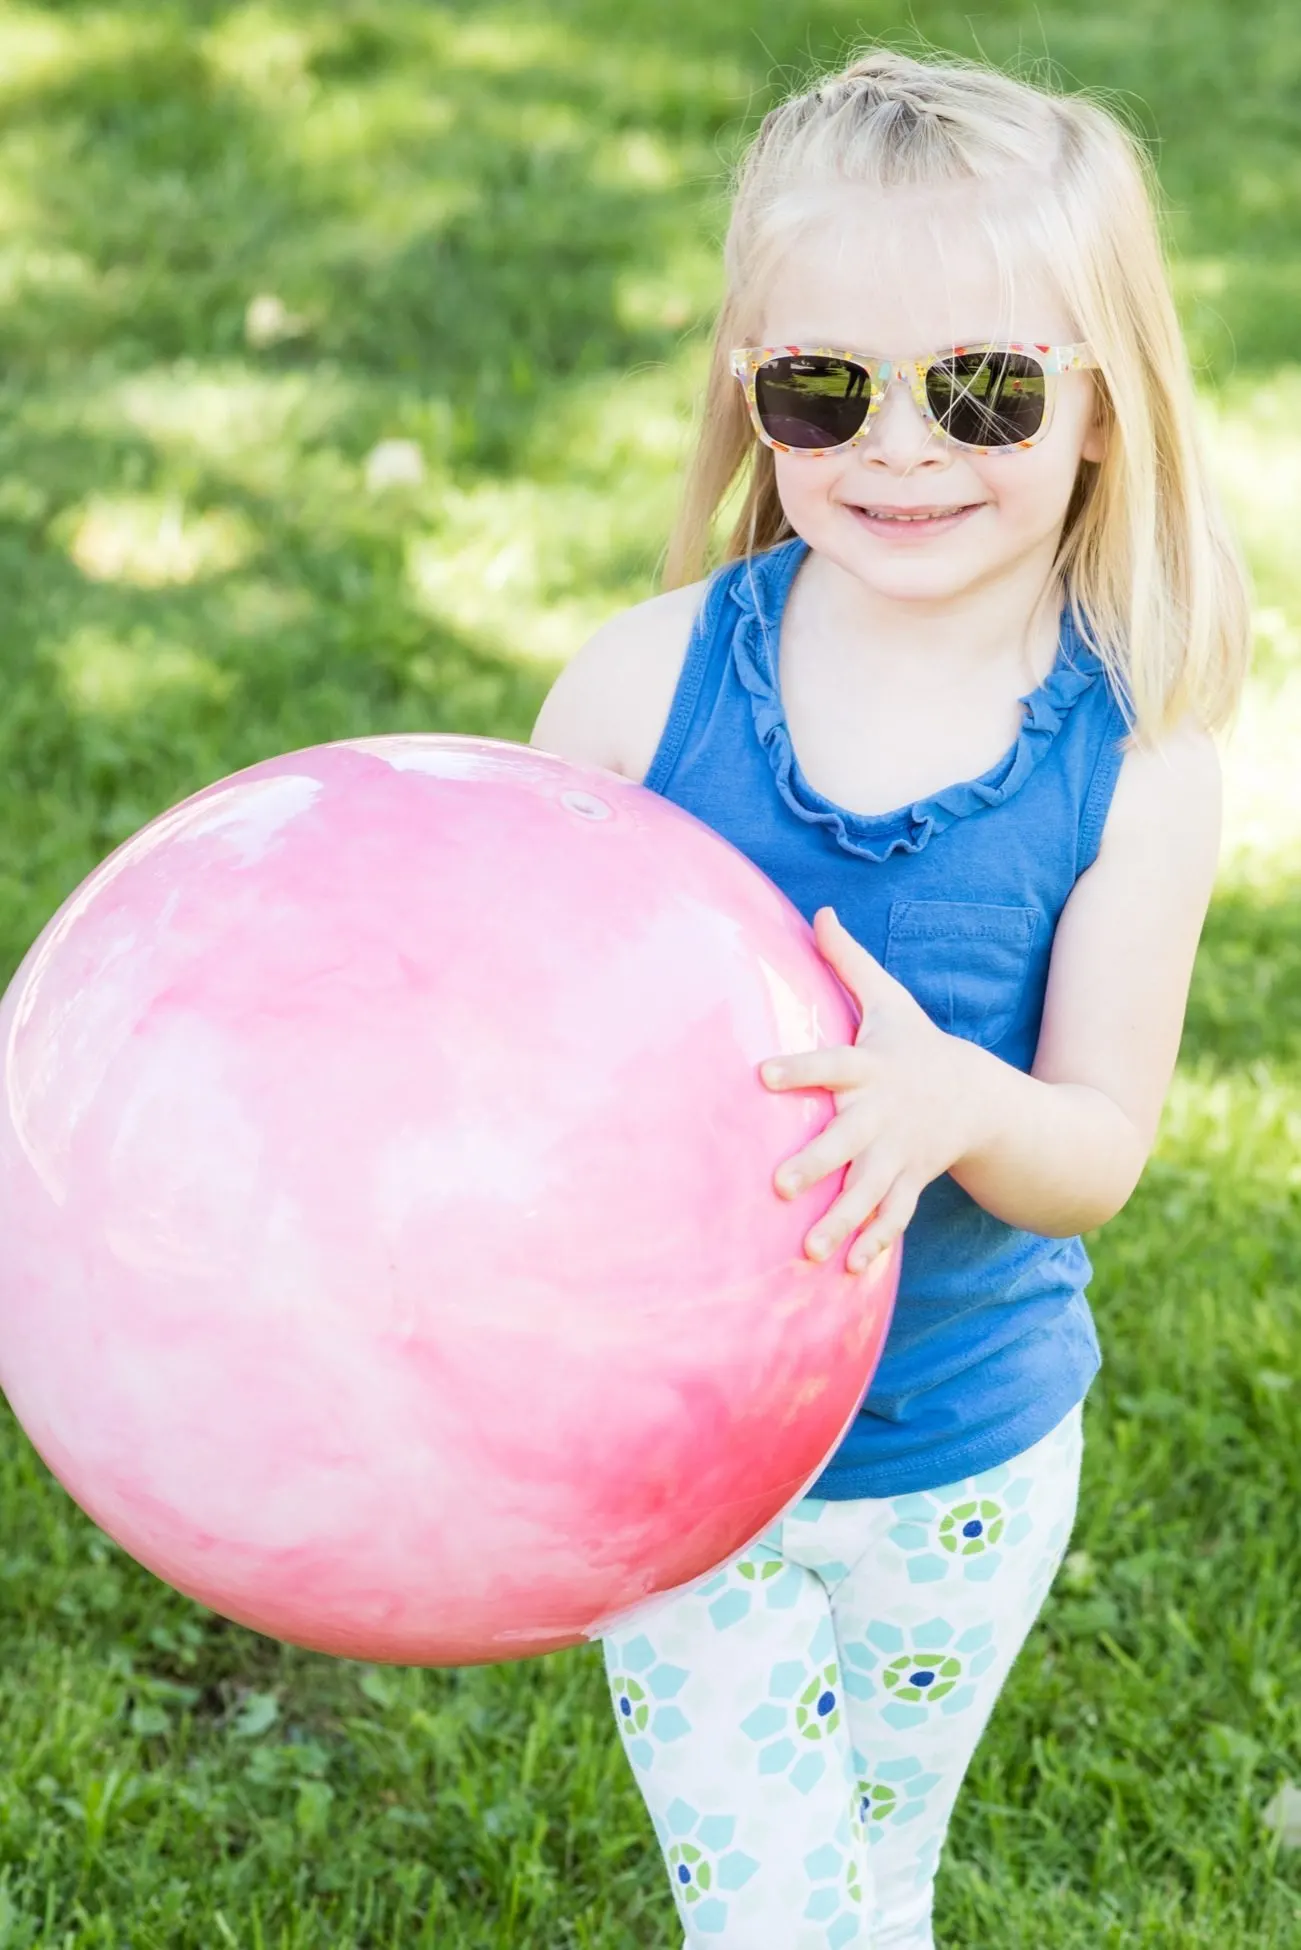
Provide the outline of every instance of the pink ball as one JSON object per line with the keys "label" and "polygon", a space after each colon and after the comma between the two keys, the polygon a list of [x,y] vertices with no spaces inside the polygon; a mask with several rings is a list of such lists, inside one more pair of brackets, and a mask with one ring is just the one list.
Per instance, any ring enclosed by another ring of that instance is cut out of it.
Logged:
{"label": "pink ball", "polygon": [[614,775],[500,741],[404,735],[308,749],[260,764],[204,791],[142,829],[69,898],[28,955],[0,1008],[6,1084],[0,1139],[0,1381],[41,1456],[92,1518],[154,1573],[221,1613],[284,1640],[355,1658],[449,1665],[533,1654],[596,1635],[645,1597],[697,1579],[743,1548],[807,1487],[853,1415],[872,1373],[893,1305],[896,1257],[862,1277],[803,1257],[802,1238],[839,1189],[840,1173],[791,1203],[772,1191],[772,1172],[829,1120],[826,1092],[769,1093],[756,1076],[764,1057],[853,1040],[854,1013],[795,909],[745,857],[680,809]]}

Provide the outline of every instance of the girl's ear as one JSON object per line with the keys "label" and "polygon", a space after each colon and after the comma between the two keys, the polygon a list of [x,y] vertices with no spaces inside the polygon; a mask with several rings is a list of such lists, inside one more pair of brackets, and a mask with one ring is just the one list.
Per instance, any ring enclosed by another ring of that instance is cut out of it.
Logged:
{"label": "girl's ear", "polygon": [[1093,394],[1091,412],[1081,451],[1081,459],[1099,464],[1105,457],[1108,441],[1108,428],[1096,390]]}

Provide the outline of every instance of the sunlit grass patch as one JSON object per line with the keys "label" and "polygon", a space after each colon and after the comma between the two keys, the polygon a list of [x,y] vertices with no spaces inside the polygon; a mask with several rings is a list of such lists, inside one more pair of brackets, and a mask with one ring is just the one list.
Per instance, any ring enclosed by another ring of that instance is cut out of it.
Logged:
{"label": "sunlit grass patch", "polygon": [[1196,1063],[1185,1065],[1174,1080],[1167,1104],[1158,1156],[1165,1162],[1199,1174],[1217,1172],[1264,1198],[1301,1189],[1301,1066],[1263,1057],[1243,1068],[1223,1069],[1209,1052]]}
{"label": "sunlit grass patch", "polygon": [[[543,480],[578,480],[605,493],[614,512],[636,507],[641,494],[676,490],[689,448],[693,413],[705,375],[706,355],[704,344],[698,340],[680,345],[675,356],[661,364],[574,381],[551,392],[523,432],[519,453],[521,471]],[[641,511],[637,525],[649,530],[650,516]]]}
{"label": "sunlit grass patch", "polygon": [[[652,592],[699,406],[729,163],[779,86],[873,32],[909,38],[885,3],[687,0],[70,1],[0,12],[0,659],[0,941],[9,966],[94,861],[167,805],[257,757],[332,738],[421,729],[525,739],[553,672],[605,618]],[[927,0],[914,24],[936,43],[1023,62],[1042,49],[1070,80],[1116,93],[1157,136],[1212,452],[1256,571],[1259,672],[1228,754],[1228,848],[1195,979],[1182,1063],[1150,1170],[1127,1210],[1090,1245],[1105,1365],[1087,1412],[1086,1482],[1072,1561],[998,1708],[959,1806],[940,1884],[939,1939],[953,1950],[1259,1950],[1301,1942],[1301,1860],[1265,1822],[1284,1778],[1301,1778],[1301,1571],[1293,1512],[1301,1502],[1301,1134],[1301,573],[1301,377],[1294,332],[1301,225],[1292,86],[1301,34],[1291,1],[1157,0],[1030,13],[1019,0],[978,21]],[[500,1950],[662,1950],[673,1924],[652,1835],[624,1765],[594,1652],[469,1673],[381,1672],[291,1652],[221,1622],[157,1584],[93,1532],[7,1426],[1,1427],[0,1950]]]}
{"label": "sunlit grass patch", "polygon": [[558,18],[549,18],[507,7],[483,7],[458,19],[445,15],[439,19],[439,55],[449,66],[496,75],[506,75],[557,64],[581,67],[590,59],[590,48],[583,37],[572,34]]}
{"label": "sunlit grass patch", "polygon": [[[184,363],[137,373],[96,389],[77,403],[78,421],[110,434],[127,428],[145,437],[164,456],[185,458],[223,469],[249,467],[248,482],[268,484],[278,476],[286,488],[306,449],[327,441],[331,430],[355,402],[356,389],[335,373],[260,371],[246,362]],[[273,454],[278,465],[267,467]]]}
{"label": "sunlit grass patch", "polygon": [[127,640],[87,624],[50,656],[74,708],[110,718],[152,707],[167,693],[200,694],[215,701],[228,697],[233,679],[208,657],[189,646],[172,642],[139,628]]}
{"label": "sunlit grass patch", "polygon": [[688,443],[693,395],[703,373],[703,348],[692,344],[662,367],[574,383],[554,393],[519,444],[520,473],[509,483],[486,482],[468,490],[451,488],[437,497],[434,531],[412,537],[406,551],[408,581],[421,611],[508,654],[563,662],[621,600],[652,593],[652,569],[672,515]]}
{"label": "sunlit grass patch", "polygon": [[1261,632],[1267,657],[1295,642],[1301,626],[1301,554],[1296,545],[1298,513],[1301,508],[1301,367],[1300,363],[1257,380],[1235,382],[1222,397],[1208,396],[1203,407],[1217,481],[1225,494],[1253,568],[1263,609],[1268,613]]}
{"label": "sunlit grass patch", "polygon": [[24,240],[13,239],[0,245],[0,304],[19,305],[37,295],[57,298],[93,292],[99,279],[96,268],[84,254],[73,250],[44,248],[30,237]]}
{"label": "sunlit grass patch", "polygon": [[66,520],[68,554],[81,572],[92,580],[127,583],[146,588],[186,583],[225,572],[248,561],[258,549],[258,539],[249,521],[228,509],[188,510],[179,497],[140,496],[96,497]]}
{"label": "sunlit grass patch", "polygon": [[1222,396],[1208,395],[1202,405],[1216,480],[1224,494],[1250,566],[1259,601],[1253,615],[1253,678],[1225,747],[1225,838],[1222,880],[1267,886],[1280,875],[1295,874],[1301,859],[1301,556],[1294,543],[1301,512],[1301,365],[1258,382],[1235,384]]}
{"label": "sunlit grass patch", "polygon": [[73,57],[77,38],[70,23],[44,8],[14,4],[6,7],[0,18],[0,97],[20,95],[27,87],[62,74]]}
{"label": "sunlit grass patch", "polygon": [[[656,255],[651,263],[624,272],[616,282],[615,307],[620,321],[631,329],[649,327],[678,331],[705,314],[717,294],[717,267],[713,251],[701,239],[688,239]],[[703,365],[698,368],[698,380],[703,384]]]}
{"label": "sunlit grass patch", "polygon": [[684,161],[679,145],[657,139],[644,129],[620,133],[597,146],[594,175],[598,181],[604,180],[663,188],[678,182],[683,174]]}
{"label": "sunlit grass patch", "polygon": [[609,614],[613,606],[609,578],[611,567],[642,555],[650,568],[648,537],[636,518],[658,512],[652,490],[639,490],[635,508],[616,509],[602,493],[523,481],[507,486],[490,486],[445,497],[436,535],[411,541],[407,551],[407,582],[414,601],[425,615],[506,655],[561,663]]}
{"label": "sunlit grass patch", "polygon": [[1224,882],[1271,886],[1278,877],[1295,874],[1301,866],[1301,668],[1293,668],[1285,677],[1273,676],[1249,691],[1225,752],[1225,834],[1221,872]]}
{"label": "sunlit grass patch", "polygon": [[215,75],[248,91],[250,95],[281,114],[300,106],[311,94],[310,61],[323,36],[323,27],[299,10],[285,9],[256,0],[223,9],[200,39],[201,50]]}

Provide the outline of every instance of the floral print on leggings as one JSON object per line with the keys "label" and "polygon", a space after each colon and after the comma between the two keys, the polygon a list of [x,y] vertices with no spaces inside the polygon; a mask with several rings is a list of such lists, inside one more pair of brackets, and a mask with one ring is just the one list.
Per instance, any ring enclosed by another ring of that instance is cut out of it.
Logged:
{"label": "floral print on leggings", "polygon": [[940,1490],[888,1499],[802,1502],[738,1560],[694,1586],[646,1605],[603,1645],[616,1721],[659,1840],[688,1950],[930,1950],[933,1881],[955,1797],[990,1711],[1065,1553],[1075,1510],[1081,1451],[1081,1414],[1078,1407],[1048,1436],[1013,1461]]}

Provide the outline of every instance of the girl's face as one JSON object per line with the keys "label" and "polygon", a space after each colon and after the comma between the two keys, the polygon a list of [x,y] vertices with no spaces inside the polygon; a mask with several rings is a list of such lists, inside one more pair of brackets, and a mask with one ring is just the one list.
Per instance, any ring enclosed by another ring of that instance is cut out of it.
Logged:
{"label": "girl's face", "polygon": [[[1100,460],[1103,446],[1092,376],[1079,370],[1048,381],[1054,393],[1048,430],[1032,448],[983,455],[948,444],[920,414],[905,383],[894,381],[865,438],[846,451],[819,458],[774,452],[777,488],[795,533],[883,599],[905,602],[944,602],[996,582],[1049,575],[1081,460]],[[1015,259],[1012,297],[1001,292],[998,262],[982,227],[980,195],[960,189],[927,194],[911,191],[843,195],[833,222],[812,229],[786,260],[763,314],[760,344],[828,345],[896,360],[984,340],[1063,345],[1075,342],[1078,329],[1043,270]]]}

